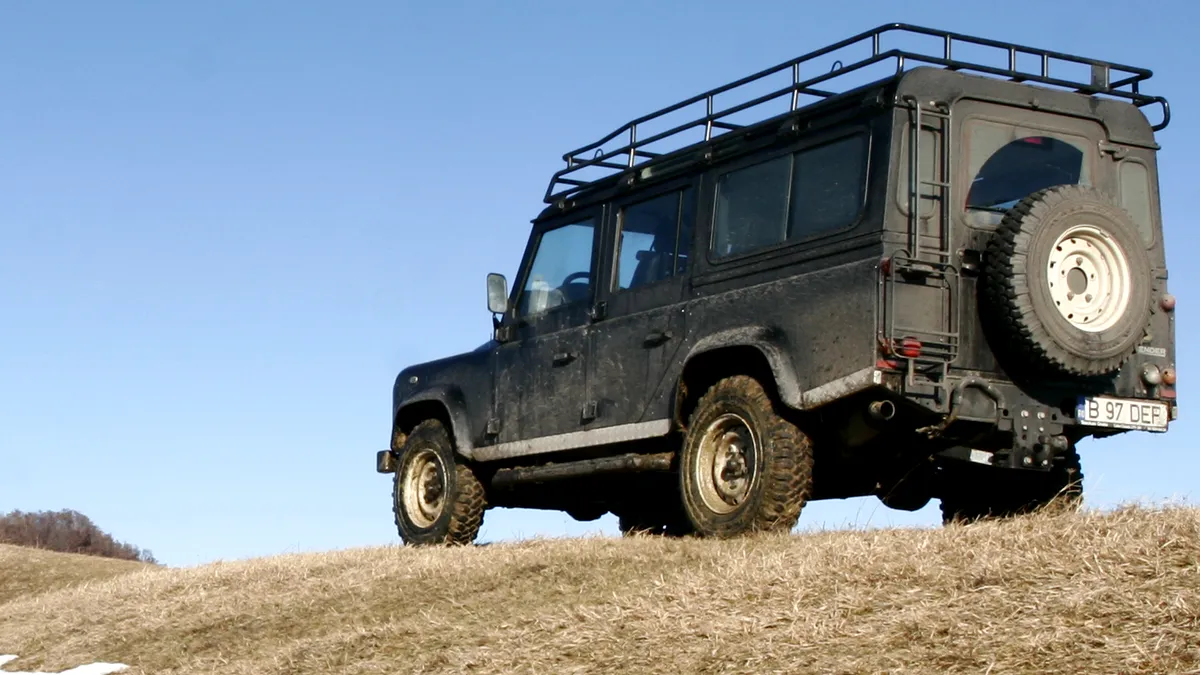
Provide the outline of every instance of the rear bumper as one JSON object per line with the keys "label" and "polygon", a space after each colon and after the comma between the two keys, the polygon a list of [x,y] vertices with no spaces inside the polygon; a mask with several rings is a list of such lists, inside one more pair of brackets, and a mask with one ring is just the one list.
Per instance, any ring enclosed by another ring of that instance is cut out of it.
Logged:
{"label": "rear bumper", "polygon": [[1165,433],[1179,414],[1175,395],[1157,396],[1158,390],[1119,391],[1125,387],[1047,382],[1024,386],[983,373],[958,371],[942,382],[885,370],[876,391],[895,402],[897,413],[895,421],[929,443],[930,449],[943,458],[1011,468],[1045,470],[1079,440],[1088,437],[1103,437],[1130,431]]}

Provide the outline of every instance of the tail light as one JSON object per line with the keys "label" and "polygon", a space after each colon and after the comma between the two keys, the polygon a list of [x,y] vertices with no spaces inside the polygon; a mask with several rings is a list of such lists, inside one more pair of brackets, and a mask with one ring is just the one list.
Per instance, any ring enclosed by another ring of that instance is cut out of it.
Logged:
{"label": "tail light", "polygon": [[918,340],[914,338],[904,338],[896,341],[895,352],[902,357],[914,359],[921,357],[922,347],[922,343]]}

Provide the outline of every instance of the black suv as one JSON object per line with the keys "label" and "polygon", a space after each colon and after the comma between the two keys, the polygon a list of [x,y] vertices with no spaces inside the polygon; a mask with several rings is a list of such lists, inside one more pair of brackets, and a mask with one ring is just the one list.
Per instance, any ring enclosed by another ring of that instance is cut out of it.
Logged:
{"label": "black suv", "polygon": [[[560,509],[583,521],[615,513],[622,531],[717,536],[792,528],[808,500],[876,495],[891,508],[916,510],[938,497],[947,521],[1006,516],[1082,498],[1078,441],[1133,430],[1164,432],[1177,416],[1173,300],[1168,290],[1159,204],[1155,134],[1170,121],[1167,101],[1140,92],[1149,70],[919,27],[891,23],[632,121],[599,141],[566,154],[533,227],[511,293],[501,274],[486,278],[495,339],[469,353],[406,368],[394,382],[391,448],[377,454],[377,472],[394,474],[394,514],[401,538],[409,544],[470,543],[491,506]],[[895,39],[935,49],[884,48]],[[1160,112],[1155,125],[1141,111],[1152,105]]]}

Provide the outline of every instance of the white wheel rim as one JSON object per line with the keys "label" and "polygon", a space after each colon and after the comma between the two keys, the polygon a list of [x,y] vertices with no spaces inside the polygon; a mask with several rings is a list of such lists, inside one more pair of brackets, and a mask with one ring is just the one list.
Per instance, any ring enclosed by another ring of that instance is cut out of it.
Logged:
{"label": "white wheel rim", "polygon": [[444,507],[447,488],[445,471],[439,456],[431,450],[423,449],[417,451],[407,464],[402,482],[402,500],[406,514],[416,527],[431,528],[441,514]]}
{"label": "white wheel rim", "polygon": [[1077,225],[1064,232],[1054,243],[1047,264],[1047,276],[1051,298],[1060,314],[1074,327],[1086,332],[1095,333],[1109,329],[1124,315],[1130,302],[1132,277],[1128,261],[1119,244],[1100,228],[1090,225]]}
{"label": "white wheel rim", "polygon": [[757,466],[757,443],[754,433],[746,420],[736,414],[726,413],[710,423],[703,434],[692,475],[704,505],[714,513],[727,514],[739,507],[748,497],[754,480]]}

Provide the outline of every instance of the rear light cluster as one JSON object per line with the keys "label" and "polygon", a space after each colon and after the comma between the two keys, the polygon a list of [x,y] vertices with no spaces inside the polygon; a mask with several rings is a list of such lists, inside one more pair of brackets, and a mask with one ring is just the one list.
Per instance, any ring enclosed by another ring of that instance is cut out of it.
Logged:
{"label": "rear light cluster", "polygon": [[920,358],[922,350],[922,343],[918,340],[914,338],[904,338],[896,341],[895,349],[895,353],[906,358]]}
{"label": "rear light cluster", "polygon": [[[1176,380],[1176,371],[1174,367],[1167,367],[1157,374],[1162,386],[1158,387],[1158,394],[1160,398],[1172,400],[1176,398],[1176,392],[1175,388]],[[1160,300],[1160,305],[1163,310],[1168,313],[1173,312],[1176,308],[1176,297],[1168,293],[1164,293]],[[1155,385],[1156,383],[1152,382],[1146,376],[1147,372],[1143,371],[1143,378],[1148,384]],[[1152,367],[1157,371],[1157,367],[1152,366],[1148,366],[1147,370]]]}
{"label": "rear light cluster", "polygon": [[[884,350],[888,355],[908,359],[917,359],[921,357],[923,350],[923,343],[915,338],[907,337],[892,340],[882,345]],[[901,365],[898,360],[884,357],[877,361],[876,367],[883,369],[900,369]]]}
{"label": "rear light cluster", "polygon": [[1154,388],[1158,397],[1165,399],[1174,399],[1176,395],[1174,386],[1177,380],[1176,371],[1172,366],[1161,369],[1155,364],[1145,364],[1142,369],[1141,376],[1144,383],[1150,387]]}

